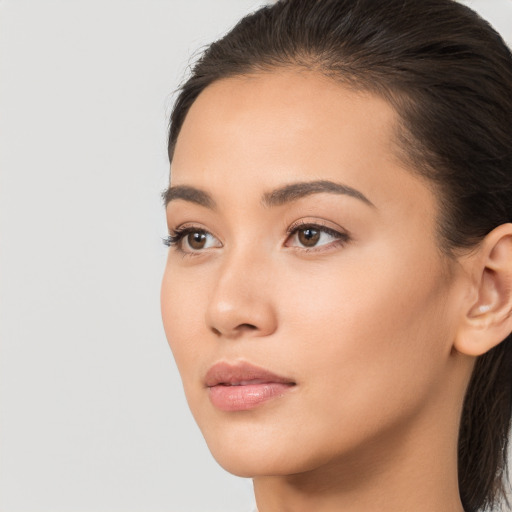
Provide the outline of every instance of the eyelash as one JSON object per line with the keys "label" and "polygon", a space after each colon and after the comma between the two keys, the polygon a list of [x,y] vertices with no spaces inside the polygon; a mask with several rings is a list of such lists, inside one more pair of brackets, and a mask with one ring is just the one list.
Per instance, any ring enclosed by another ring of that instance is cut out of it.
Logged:
{"label": "eyelash", "polygon": [[196,228],[177,228],[170,233],[167,237],[163,239],[163,243],[168,247],[173,247],[178,246],[182,239],[191,232],[195,232],[204,231]]}
{"label": "eyelash", "polygon": [[[302,230],[310,229],[325,233],[337,239],[329,244],[325,244],[317,247],[294,247],[304,252],[318,252],[333,247],[343,246],[350,241],[350,236],[345,232],[337,231],[321,224],[309,223],[302,221],[293,225],[287,230],[287,240]],[[192,251],[186,251],[182,249],[181,244],[184,238],[191,233],[201,233],[212,234],[204,229],[191,226],[192,227],[177,228],[173,230],[167,237],[163,239],[163,243],[168,247],[173,248],[184,255],[191,256],[200,254],[202,250]],[[326,249],[323,245],[327,245]]]}

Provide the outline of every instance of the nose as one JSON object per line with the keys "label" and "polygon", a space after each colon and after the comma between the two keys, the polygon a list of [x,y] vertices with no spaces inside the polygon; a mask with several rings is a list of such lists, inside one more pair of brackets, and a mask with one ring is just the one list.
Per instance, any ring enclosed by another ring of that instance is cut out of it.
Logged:
{"label": "nose", "polygon": [[232,256],[224,261],[220,269],[217,281],[210,298],[206,314],[206,321],[209,328],[219,337],[230,339],[236,339],[242,337],[261,337],[271,335],[277,328],[277,318],[275,306],[273,302],[271,265],[262,258],[245,253]]}

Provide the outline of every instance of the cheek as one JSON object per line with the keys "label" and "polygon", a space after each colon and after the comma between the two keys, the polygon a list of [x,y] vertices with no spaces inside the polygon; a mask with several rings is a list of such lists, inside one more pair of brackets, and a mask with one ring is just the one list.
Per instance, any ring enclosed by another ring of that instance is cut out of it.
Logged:
{"label": "cheek", "polygon": [[189,272],[176,270],[168,262],[163,278],[161,289],[161,310],[164,328],[168,342],[185,385],[187,380],[193,377],[192,373],[195,368],[194,362],[197,362],[197,357],[203,352],[201,342],[204,342],[204,333],[199,332],[204,326],[204,313],[206,309],[206,295],[204,286],[198,287],[197,280],[193,279]]}
{"label": "cheek", "polygon": [[[446,292],[440,265],[434,260],[417,258],[413,254],[378,251],[373,248],[371,261],[366,261],[364,252],[359,252],[353,260],[347,255],[336,268],[317,268],[315,272],[303,272],[299,285],[294,276],[295,272],[289,273],[287,286],[280,286],[288,292],[282,296],[284,338],[294,340],[288,348],[290,357],[311,393],[323,397],[314,403],[320,418],[328,411],[352,411],[361,411],[362,417],[388,406],[401,408],[426,396],[441,372],[449,349],[450,323],[445,307]],[[375,260],[374,254],[380,254],[379,262]]]}

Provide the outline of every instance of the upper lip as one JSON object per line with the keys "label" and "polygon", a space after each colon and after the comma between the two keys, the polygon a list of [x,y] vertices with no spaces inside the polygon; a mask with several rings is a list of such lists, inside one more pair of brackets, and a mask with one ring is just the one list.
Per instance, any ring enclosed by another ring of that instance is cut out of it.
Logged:
{"label": "upper lip", "polygon": [[292,385],[296,383],[292,379],[277,375],[263,368],[251,364],[247,362],[238,362],[233,364],[226,362],[220,362],[213,365],[206,374],[205,379],[205,386],[210,387],[218,385],[242,385],[251,384],[274,383],[283,383]]}

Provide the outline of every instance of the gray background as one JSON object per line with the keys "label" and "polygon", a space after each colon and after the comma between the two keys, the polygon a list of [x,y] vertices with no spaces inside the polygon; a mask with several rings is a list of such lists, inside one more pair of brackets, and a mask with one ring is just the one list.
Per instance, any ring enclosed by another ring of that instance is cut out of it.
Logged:
{"label": "gray background", "polygon": [[[166,232],[159,194],[167,182],[166,137],[167,118],[177,86],[196,50],[228,29],[238,19],[264,2],[253,0],[0,0],[0,512],[144,512],[249,511],[252,505],[251,482],[228,475],[214,463],[187,408],[160,321],[159,284],[166,254],[160,239]],[[491,20],[508,41],[512,41],[512,0],[476,0],[469,2]]]}

